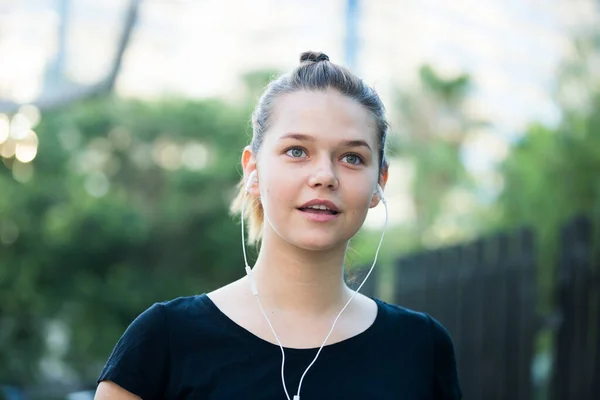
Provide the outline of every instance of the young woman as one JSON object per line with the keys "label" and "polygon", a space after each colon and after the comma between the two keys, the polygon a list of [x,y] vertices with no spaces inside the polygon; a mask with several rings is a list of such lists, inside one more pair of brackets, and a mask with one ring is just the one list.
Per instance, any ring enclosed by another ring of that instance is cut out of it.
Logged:
{"label": "young woman", "polygon": [[154,304],[135,319],[118,342],[98,380],[96,399],[285,399],[290,400],[353,399],[453,400],[461,398],[452,342],[444,327],[427,315],[366,297],[348,288],[344,280],[344,264],[348,241],[360,230],[369,209],[384,201],[382,193],[389,173],[385,156],[386,122],[384,108],[376,92],[343,67],[331,63],[325,53],[303,52],[298,68],[270,83],[253,112],[253,139],[242,155],[244,178],[232,209],[241,212],[249,225],[249,242],[262,242],[255,266],[246,268],[247,276],[212,292]]}

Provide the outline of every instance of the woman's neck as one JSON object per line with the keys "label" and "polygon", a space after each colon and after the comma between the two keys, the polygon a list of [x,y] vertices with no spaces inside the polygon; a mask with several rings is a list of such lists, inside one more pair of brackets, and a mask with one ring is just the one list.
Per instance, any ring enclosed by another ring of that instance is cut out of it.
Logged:
{"label": "woman's neck", "polygon": [[345,257],[346,245],[342,245],[337,248],[325,251],[312,251],[300,249],[278,238],[271,237],[264,241],[256,263],[253,269],[261,300],[268,305],[271,310],[308,316],[319,315],[338,312],[351,296],[352,292],[344,283],[343,268]]}

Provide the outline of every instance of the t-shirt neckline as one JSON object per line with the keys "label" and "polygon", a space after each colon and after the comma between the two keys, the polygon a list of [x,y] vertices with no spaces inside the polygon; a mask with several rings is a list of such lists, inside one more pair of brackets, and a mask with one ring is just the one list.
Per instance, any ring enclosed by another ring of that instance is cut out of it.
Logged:
{"label": "t-shirt neckline", "polygon": [[[332,350],[352,345],[358,345],[367,340],[376,334],[383,322],[385,310],[383,302],[376,298],[372,298],[375,302],[377,306],[377,314],[372,324],[363,331],[355,335],[340,341],[323,346],[323,350],[328,349]],[[241,336],[258,344],[267,347],[272,347],[279,348],[279,345],[271,342],[260,337],[251,332],[234,321],[219,308],[205,292],[197,296],[199,300],[211,309],[223,322],[227,324]],[[313,352],[317,351],[320,347],[304,348],[283,347],[286,352],[293,353]]]}

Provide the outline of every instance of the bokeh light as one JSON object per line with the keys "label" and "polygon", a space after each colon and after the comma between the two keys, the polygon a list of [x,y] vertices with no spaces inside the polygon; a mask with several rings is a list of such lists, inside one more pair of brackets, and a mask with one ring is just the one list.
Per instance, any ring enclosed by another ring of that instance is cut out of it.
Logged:
{"label": "bokeh light", "polygon": [[15,154],[17,142],[18,141],[11,137],[8,137],[1,146],[0,149],[0,156],[1,156],[6,159],[10,158],[15,156]]}
{"label": "bokeh light", "polygon": [[186,144],[181,155],[181,160],[183,165],[188,169],[192,171],[199,171],[206,167],[208,163],[209,152],[207,147],[201,143],[197,142],[191,142]]}
{"label": "bokeh light", "polygon": [[156,164],[161,167],[167,170],[174,171],[181,167],[181,150],[180,146],[175,143],[164,140],[158,140],[154,143],[153,152],[153,158]]}
{"label": "bokeh light", "polygon": [[85,181],[84,186],[87,192],[93,197],[100,198],[107,194],[110,184],[107,178],[103,173],[99,172],[96,172],[89,174]]}
{"label": "bokeh light", "polygon": [[35,128],[41,120],[41,113],[38,107],[34,105],[28,104],[29,105],[24,105],[19,108],[18,115],[23,115],[29,122],[30,127]]}
{"label": "bokeh light", "polygon": [[10,125],[10,134],[14,139],[19,140],[23,139],[27,136],[29,131],[32,127],[30,122],[26,116],[22,114],[18,113],[12,117]]}
{"label": "bokeh light", "polygon": [[8,116],[2,113],[0,113],[0,145],[6,141],[8,139],[10,131],[10,122]]}
{"label": "bokeh light", "polygon": [[28,163],[32,161],[36,157],[38,148],[39,142],[37,135],[33,130],[29,130],[27,134],[23,139],[18,141],[15,146],[15,157],[22,163]]}

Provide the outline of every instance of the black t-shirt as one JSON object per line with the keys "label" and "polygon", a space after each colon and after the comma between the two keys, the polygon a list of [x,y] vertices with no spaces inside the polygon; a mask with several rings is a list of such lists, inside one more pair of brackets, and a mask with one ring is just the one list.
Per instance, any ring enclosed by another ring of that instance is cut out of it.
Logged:
{"label": "black t-shirt", "polygon": [[[145,400],[164,399],[232,400],[237,399],[262,400],[286,400],[281,379],[281,350],[278,346],[261,339],[229,319],[206,295],[202,294],[155,304],[138,316],[127,329],[116,345],[98,380],[110,380]],[[455,400],[461,398],[452,341],[444,327],[426,314],[416,312],[375,299],[379,311],[373,324],[361,334],[337,343],[325,346],[316,362],[305,376],[300,393],[301,400],[341,399],[346,400],[385,399],[420,400]],[[318,349],[295,349],[285,348],[285,380],[291,399],[296,393],[301,375],[312,361]]]}

